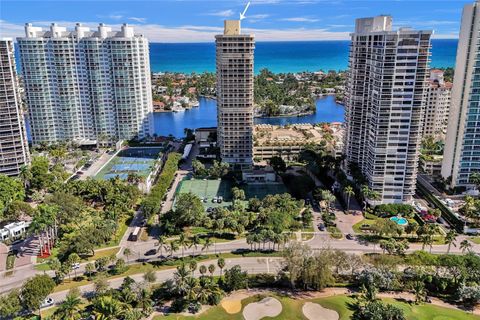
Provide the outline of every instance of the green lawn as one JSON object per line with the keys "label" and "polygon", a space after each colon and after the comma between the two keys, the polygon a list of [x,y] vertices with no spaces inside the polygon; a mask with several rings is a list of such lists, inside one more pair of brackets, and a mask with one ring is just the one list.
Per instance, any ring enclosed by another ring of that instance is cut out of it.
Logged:
{"label": "green lawn", "polygon": [[473,237],[469,239],[471,241],[475,243],[476,244],[480,244],[480,236],[478,237]]}
{"label": "green lawn", "polygon": [[8,256],[7,254],[6,265],[6,270],[9,270],[14,268],[15,260],[15,255],[13,254],[9,254]]}
{"label": "green lawn", "polygon": [[[310,299],[304,300],[291,298],[272,293],[272,294],[259,295],[250,297],[242,300],[242,311],[235,314],[228,314],[220,305],[211,308],[202,314],[197,316],[183,316],[175,314],[166,316],[157,316],[153,320],[185,320],[189,319],[208,320],[243,320],[242,312],[244,307],[250,303],[258,301],[267,296],[273,296],[281,302],[283,308],[281,313],[277,317],[264,319],[289,320],[305,320],[302,311],[302,307],[307,300],[322,305],[323,307],[337,311],[341,320],[350,320],[353,313],[351,308],[354,299],[345,295],[341,295],[322,298]],[[404,310],[407,320],[480,320],[480,317],[462,311],[440,307],[428,304],[420,305],[411,305],[391,299],[384,299],[384,301],[395,305]]]}
{"label": "green lawn", "polygon": [[329,226],[328,228],[327,226],[327,231],[329,232],[331,237],[335,239],[342,239],[343,237],[342,233],[341,232],[338,228],[333,226]]}

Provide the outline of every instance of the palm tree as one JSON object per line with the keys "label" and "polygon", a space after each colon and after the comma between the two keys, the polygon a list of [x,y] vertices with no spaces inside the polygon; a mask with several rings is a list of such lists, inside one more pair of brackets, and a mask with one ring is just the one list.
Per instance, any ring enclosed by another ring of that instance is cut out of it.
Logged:
{"label": "palm tree", "polygon": [[186,285],[187,289],[186,296],[187,299],[192,301],[197,299],[198,284],[198,280],[196,278],[192,277],[188,277],[186,280]]}
{"label": "palm tree", "polygon": [[181,247],[182,251],[182,259],[184,256],[184,250],[189,244],[187,237],[182,233],[179,237],[178,242],[178,243]]}
{"label": "palm tree", "polygon": [[178,242],[176,241],[171,241],[170,244],[169,248],[170,254],[170,256],[173,256],[174,252],[178,250],[179,248]]}
{"label": "palm tree", "polygon": [[470,174],[469,178],[469,182],[474,184],[477,189],[479,189],[480,185],[480,172],[474,172]]}
{"label": "palm tree", "polygon": [[456,248],[456,243],[455,243],[457,236],[457,232],[456,234],[455,230],[451,230],[446,234],[445,239],[445,241],[448,246],[447,250],[447,254],[450,253],[451,245],[453,244]]}
{"label": "palm tree", "polygon": [[198,234],[195,235],[191,238],[190,247],[194,247],[193,257],[194,255],[195,257],[195,253],[198,247],[198,246],[201,242],[201,240]]}
{"label": "palm tree", "polygon": [[199,271],[202,277],[204,276],[207,271],[207,267],[205,265],[201,265],[199,268]]}
{"label": "palm tree", "polygon": [[212,238],[208,237],[205,239],[205,243],[203,244],[202,251],[205,250],[207,255],[208,255],[208,249],[213,245],[211,241],[211,239]]}
{"label": "palm tree", "polygon": [[125,248],[123,253],[127,258],[127,262],[129,262],[129,257],[132,253],[131,249],[127,248]]}
{"label": "palm tree", "polygon": [[191,260],[193,261],[190,261],[189,266],[189,268],[192,273],[192,275],[197,268],[197,262],[195,260]]}
{"label": "palm tree", "polygon": [[177,294],[184,295],[186,291],[186,281],[190,274],[185,265],[185,264],[181,263],[183,264],[179,266],[178,265],[177,270],[174,274],[174,280],[176,287]]}
{"label": "palm tree", "polygon": [[460,244],[460,248],[462,251],[462,253],[465,253],[466,251],[470,251],[472,247],[472,245],[469,241],[465,239],[466,240],[463,240]]}
{"label": "palm tree", "polygon": [[79,296],[71,291],[69,293],[59,307],[55,312],[54,317],[60,319],[72,320],[76,320],[81,318],[80,312],[81,306],[81,300]]}
{"label": "palm tree", "polygon": [[213,275],[215,271],[215,266],[214,264],[210,264],[208,267],[208,270],[212,278],[213,278]]}
{"label": "palm tree", "polygon": [[166,236],[162,235],[159,235],[157,239],[157,243],[156,244],[159,248],[160,256],[163,256],[163,249],[165,245],[167,240]]}
{"label": "palm tree", "polygon": [[144,314],[144,315],[148,315],[151,313],[153,306],[153,302],[151,298],[151,294],[149,290],[145,288],[143,288],[138,292],[137,299],[137,306],[139,306],[142,310]]}
{"label": "palm tree", "polygon": [[226,263],[225,264],[225,259],[223,258],[219,258],[217,261],[217,265],[220,269],[220,277],[222,277],[223,269],[224,268]]}
{"label": "palm tree", "polygon": [[19,177],[22,181],[25,189],[28,189],[28,187],[30,184],[30,182],[33,177],[32,173],[30,169],[27,165],[23,165],[20,169]]}
{"label": "palm tree", "polygon": [[108,320],[115,320],[120,318],[124,311],[123,304],[119,301],[110,296],[101,296],[96,298],[93,304],[93,314],[95,315],[95,319]]}
{"label": "palm tree", "polygon": [[355,194],[354,190],[353,190],[352,186],[348,185],[344,188],[344,193],[346,194],[347,198],[347,211],[350,211],[350,204],[351,196],[354,196]]}

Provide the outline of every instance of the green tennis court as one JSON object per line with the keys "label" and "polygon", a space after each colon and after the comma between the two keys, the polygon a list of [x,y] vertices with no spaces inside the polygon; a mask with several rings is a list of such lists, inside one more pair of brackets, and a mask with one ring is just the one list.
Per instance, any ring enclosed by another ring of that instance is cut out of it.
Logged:
{"label": "green tennis court", "polygon": [[[226,206],[231,205],[232,197],[231,193],[232,183],[226,180],[213,180],[191,179],[184,179],[179,185],[176,192],[177,194],[190,192],[196,195],[202,199],[207,199],[204,202],[205,207]],[[279,183],[271,183],[269,184],[251,184],[243,186],[242,188],[245,192],[246,200],[256,197],[261,199],[270,194],[286,193],[287,191],[284,185]],[[222,196],[224,201],[220,204],[212,202],[212,198]]]}

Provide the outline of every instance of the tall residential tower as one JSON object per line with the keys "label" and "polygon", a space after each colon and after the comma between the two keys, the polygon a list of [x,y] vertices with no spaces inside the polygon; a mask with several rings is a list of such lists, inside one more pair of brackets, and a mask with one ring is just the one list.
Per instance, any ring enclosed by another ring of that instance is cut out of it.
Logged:
{"label": "tall residential tower", "polygon": [[430,79],[426,97],[426,106],[423,124],[423,137],[431,136],[436,140],[444,140],[447,127],[451,95],[452,83],[444,81],[444,75],[442,70],[435,69],[430,71]]}
{"label": "tall residential tower", "polygon": [[216,35],[216,61],[217,95],[218,142],[220,147],[222,160],[233,166],[241,169],[251,167],[253,160],[253,132],[254,74],[254,35],[241,34],[240,21],[236,20],[226,20],[224,27],[224,35]]}
{"label": "tall residential tower", "polygon": [[0,174],[14,176],[19,174],[22,166],[29,163],[29,153],[23,114],[22,113],[18,82],[16,71],[14,52],[14,45],[12,39],[2,39],[0,42]]}
{"label": "tall residential tower", "polygon": [[25,30],[26,36],[18,39],[31,125],[33,143],[53,143],[63,141],[74,141],[80,144],[90,144],[100,140],[114,141],[120,139],[141,138],[152,134],[152,114],[153,110],[151,90],[148,39],[135,33],[131,26],[123,25],[120,32],[112,32],[110,28],[100,23],[96,32],[78,23],[72,32],[53,23],[47,32],[26,23]]}
{"label": "tall residential tower", "polygon": [[474,4],[466,5],[463,11],[459,41],[457,51],[454,82],[452,92],[450,112],[442,169],[442,176],[446,179],[451,179],[451,187],[468,187],[472,185],[469,180],[470,174],[474,172],[480,172],[480,2],[476,0]]}
{"label": "tall residential tower", "polygon": [[346,109],[346,126],[345,143],[346,163],[349,169],[355,164],[367,179],[369,187],[380,196],[376,203],[398,203],[410,201],[415,191],[418,160],[422,131],[422,122],[425,105],[425,91],[428,84],[427,79],[431,31],[416,31],[409,29],[392,30],[392,18],[388,16],[378,16],[373,18],[357,19],[355,32],[351,36],[352,40],[349,58],[349,70],[347,79],[345,105]]}

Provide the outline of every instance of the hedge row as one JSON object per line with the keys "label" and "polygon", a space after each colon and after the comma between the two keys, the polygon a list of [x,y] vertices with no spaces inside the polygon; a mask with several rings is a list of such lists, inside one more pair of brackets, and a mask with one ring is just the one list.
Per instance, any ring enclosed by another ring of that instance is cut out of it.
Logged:
{"label": "hedge row", "polygon": [[170,153],[157,180],[155,184],[152,188],[150,193],[143,199],[142,204],[142,209],[144,217],[148,219],[154,214],[160,213],[161,207],[161,202],[174,178],[176,172],[178,168],[178,164],[181,159],[181,154],[177,153]]}

